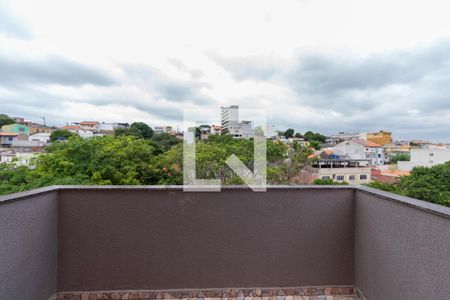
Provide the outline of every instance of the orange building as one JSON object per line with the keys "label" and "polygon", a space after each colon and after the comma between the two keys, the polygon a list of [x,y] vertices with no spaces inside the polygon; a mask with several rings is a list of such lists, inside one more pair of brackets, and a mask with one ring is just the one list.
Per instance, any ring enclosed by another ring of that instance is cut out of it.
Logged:
{"label": "orange building", "polygon": [[376,133],[367,133],[367,141],[375,143],[380,145],[383,146],[387,144],[391,144],[392,142],[392,133],[381,130],[382,131],[380,131]]}

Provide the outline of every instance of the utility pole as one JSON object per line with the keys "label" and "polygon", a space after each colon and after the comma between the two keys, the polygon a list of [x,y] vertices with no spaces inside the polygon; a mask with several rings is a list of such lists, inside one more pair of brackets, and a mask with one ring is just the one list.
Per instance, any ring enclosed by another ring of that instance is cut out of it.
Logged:
{"label": "utility pole", "polygon": [[44,122],[44,126],[46,126],[46,121],[45,116],[40,117],[42,118]]}

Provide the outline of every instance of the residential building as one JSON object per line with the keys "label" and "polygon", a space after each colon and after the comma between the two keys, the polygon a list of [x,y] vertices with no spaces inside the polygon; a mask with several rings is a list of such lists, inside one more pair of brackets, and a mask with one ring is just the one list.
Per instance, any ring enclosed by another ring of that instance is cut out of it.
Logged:
{"label": "residential building", "polygon": [[85,126],[77,125],[72,125],[68,126],[65,126],[61,128],[77,134],[81,137],[84,138],[90,138],[98,136],[104,136],[105,134],[106,133],[102,133],[100,130],[86,129],[87,128],[92,128],[93,125],[83,125]]}
{"label": "residential building", "polygon": [[409,156],[410,150],[410,145],[408,144],[397,143],[393,143],[391,144],[387,144],[383,146],[384,151],[385,155],[385,160],[387,163],[393,158],[399,155],[404,154],[408,154]]}
{"label": "residential building", "polygon": [[429,167],[444,163],[450,160],[450,149],[444,148],[412,148],[410,151],[410,161],[398,161],[398,169],[405,171],[411,171],[414,167],[418,167],[420,166],[425,167]]}
{"label": "residential building", "polygon": [[326,144],[330,146],[333,146],[340,143],[344,141],[348,141],[354,139],[359,139],[366,140],[367,138],[367,133],[362,133],[358,132],[354,133],[343,132],[339,132],[338,134],[331,135],[327,137]]}
{"label": "residential building", "polygon": [[14,133],[21,134],[30,135],[30,129],[27,125],[16,123],[15,124],[5,125],[1,127],[1,132]]}
{"label": "residential building", "polygon": [[353,140],[341,142],[333,148],[347,155],[352,159],[365,159],[369,160],[371,166],[381,166],[385,164],[385,157],[383,148],[381,145],[371,142],[359,139],[353,139]]}
{"label": "residential building", "polygon": [[347,182],[354,185],[365,184],[369,183],[371,180],[371,170],[369,166],[368,167],[369,161],[368,159],[324,159],[320,158],[313,162],[312,168],[308,169],[314,179],[331,179],[337,182]]}
{"label": "residential building", "polygon": [[18,152],[11,150],[10,150],[6,152],[0,152],[0,163],[13,163],[17,166],[28,166],[32,159],[36,157],[38,153],[30,152]]}
{"label": "residential building", "polygon": [[211,132],[211,126],[209,125],[201,125],[200,124],[199,129],[202,134],[210,134]]}
{"label": "residential building", "polygon": [[238,134],[239,134],[239,106],[237,105],[230,105],[232,106],[225,107],[221,107],[221,133],[224,134],[229,134],[234,136]]}
{"label": "residential building", "polygon": [[236,138],[242,138],[246,139],[254,137],[254,135],[253,122],[249,121],[240,121],[238,125],[237,132],[235,135]]}
{"label": "residential building", "polygon": [[21,140],[15,140],[17,141],[13,141],[12,146],[13,151],[22,153],[26,153],[41,152],[47,144],[46,142],[37,141]]}
{"label": "residential building", "polygon": [[128,128],[130,124],[126,123],[114,123],[102,122],[98,124],[98,130],[104,132],[102,131],[111,132],[121,128]]}
{"label": "residential building", "polygon": [[219,125],[212,125],[211,128],[211,134],[216,134],[220,135],[221,133],[221,129],[223,128]]}
{"label": "residential building", "polygon": [[367,133],[367,137],[366,140],[373,143],[383,146],[387,144],[391,144],[392,142],[392,134],[393,133],[381,130],[379,132],[373,133]]}
{"label": "residential building", "polygon": [[21,141],[26,140],[28,140],[28,135],[22,133],[6,132],[0,132],[0,146],[5,147],[11,147],[14,141],[21,140]]}
{"label": "residential building", "polygon": [[82,130],[95,131],[99,130],[99,122],[95,121],[84,121],[77,124],[80,126]]}
{"label": "residential building", "polygon": [[54,128],[47,126],[35,123],[30,123],[29,125],[30,131],[30,135],[32,135],[38,133],[52,133],[54,130]]}
{"label": "residential building", "polygon": [[43,132],[41,133],[36,133],[29,136],[28,140],[31,141],[36,141],[47,144],[48,143],[50,143],[50,133]]}
{"label": "residential building", "polygon": [[153,128],[154,132],[158,134],[161,133],[170,133],[168,134],[174,133],[173,128],[170,126],[157,126]]}
{"label": "residential building", "polygon": [[61,128],[61,129],[69,131],[74,133],[78,133],[79,130],[81,130],[81,126],[77,125],[68,125]]}
{"label": "residential building", "polygon": [[408,176],[410,175],[410,171],[393,170],[386,169],[388,170],[375,169],[371,169],[371,179],[374,181],[385,183],[393,184],[398,182],[400,177],[403,176]]}

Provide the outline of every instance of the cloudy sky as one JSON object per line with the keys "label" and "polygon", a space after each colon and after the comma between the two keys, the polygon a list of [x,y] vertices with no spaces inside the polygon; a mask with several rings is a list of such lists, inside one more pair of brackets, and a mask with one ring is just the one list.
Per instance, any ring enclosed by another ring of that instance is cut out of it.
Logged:
{"label": "cloudy sky", "polygon": [[0,0],[0,112],[37,121],[44,115],[50,124],[63,125],[69,122],[85,120],[116,121],[144,121],[153,126],[169,124],[174,126],[182,124],[182,108],[203,107],[237,104],[244,108],[267,108],[270,123],[281,129],[291,127],[302,132],[309,130],[330,134],[339,131],[363,131],[392,130],[396,139],[416,138],[450,142],[450,7],[447,0],[407,1],[322,0],[274,1],[184,1],[97,1]]}

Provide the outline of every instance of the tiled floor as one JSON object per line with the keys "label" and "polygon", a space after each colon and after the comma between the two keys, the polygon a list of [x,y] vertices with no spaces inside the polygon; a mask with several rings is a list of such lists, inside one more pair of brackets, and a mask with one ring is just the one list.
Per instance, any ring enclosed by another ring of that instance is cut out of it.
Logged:
{"label": "tiled floor", "polygon": [[96,300],[100,299],[105,300],[172,300],[176,299],[179,300],[360,300],[355,294],[355,289],[350,286],[336,286],[332,287],[312,287],[290,288],[278,288],[224,289],[193,290],[151,291],[107,291],[73,292],[60,292],[57,296],[57,300]]}

